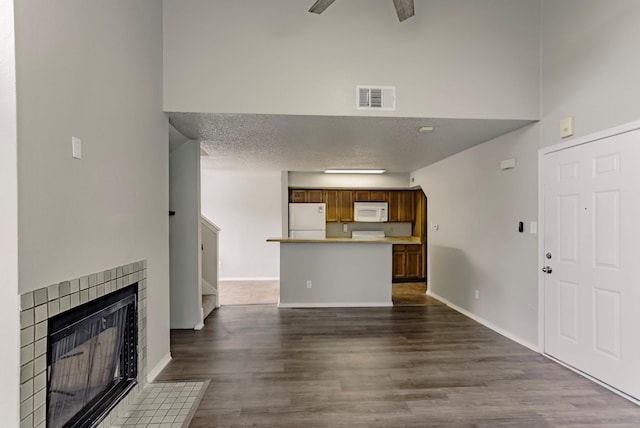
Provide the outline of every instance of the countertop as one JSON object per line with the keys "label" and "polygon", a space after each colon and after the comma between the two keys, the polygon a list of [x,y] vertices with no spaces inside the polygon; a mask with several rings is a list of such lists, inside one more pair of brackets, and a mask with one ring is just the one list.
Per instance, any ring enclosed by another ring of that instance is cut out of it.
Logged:
{"label": "countertop", "polygon": [[409,237],[395,237],[373,238],[360,238],[360,239],[337,237],[329,237],[318,239],[283,238],[271,238],[267,239],[267,242],[291,243],[350,243],[373,244],[391,244],[414,245],[422,244],[421,238],[411,236]]}

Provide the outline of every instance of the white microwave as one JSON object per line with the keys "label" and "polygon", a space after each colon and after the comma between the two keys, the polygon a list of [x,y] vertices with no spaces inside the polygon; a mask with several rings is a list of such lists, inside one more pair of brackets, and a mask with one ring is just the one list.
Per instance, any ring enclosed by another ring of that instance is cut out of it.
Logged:
{"label": "white microwave", "polygon": [[354,202],[354,220],[357,222],[388,222],[388,203],[384,202]]}

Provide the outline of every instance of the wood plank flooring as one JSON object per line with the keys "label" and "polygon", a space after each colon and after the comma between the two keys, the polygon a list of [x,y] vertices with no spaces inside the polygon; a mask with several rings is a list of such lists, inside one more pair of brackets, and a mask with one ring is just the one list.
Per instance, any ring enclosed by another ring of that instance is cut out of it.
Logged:
{"label": "wood plank flooring", "polygon": [[640,407],[480,325],[439,303],[432,301],[428,305],[385,308],[279,309],[271,305],[227,306],[213,312],[201,331],[171,331],[172,360],[157,381],[211,380],[190,426],[194,428],[251,426],[300,427],[634,427],[640,426]]}

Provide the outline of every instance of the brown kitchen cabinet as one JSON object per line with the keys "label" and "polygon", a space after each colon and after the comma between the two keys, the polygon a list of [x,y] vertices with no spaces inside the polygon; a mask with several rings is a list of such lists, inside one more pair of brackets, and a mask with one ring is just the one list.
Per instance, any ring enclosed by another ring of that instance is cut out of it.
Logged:
{"label": "brown kitchen cabinet", "polygon": [[370,192],[370,201],[373,202],[387,202],[388,196],[388,192],[386,191],[372,190]]}
{"label": "brown kitchen cabinet", "polygon": [[388,191],[378,190],[354,190],[353,192],[354,198],[354,202],[387,202],[388,195]]}
{"label": "brown kitchen cabinet", "polygon": [[369,202],[371,199],[371,195],[369,190],[354,190],[353,192],[353,196],[354,202]]}
{"label": "brown kitchen cabinet", "polygon": [[310,190],[302,189],[291,189],[290,194],[289,201],[292,203],[321,203],[325,202],[324,190],[318,190],[314,189]]}
{"label": "brown kitchen cabinet", "polygon": [[410,190],[370,190],[356,189],[352,190],[328,189],[290,189],[289,198],[290,203],[327,203],[327,222],[354,222],[353,207],[353,202],[388,202],[388,222],[416,222],[416,212],[419,207],[418,198],[418,191]]}
{"label": "brown kitchen cabinet", "polygon": [[406,272],[406,245],[393,245],[392,254],[392,279],[395,280],[400,279],[404,279],[407,277]]}
{"label": "brown kitchen cabinet", "polygon": [[354,220],[353,205],[353,192],[349,190],[325,190],[326,214],[327,222],[351,222]]}
{"label": "brown kitchen cabinet", "polygon": [[407,278],[423,278],[424,276],[423,272],[422,253],[422,245],[407,245],[406,252],[406,270]]}
{"label": "brown kitchen cabinet", "polygon": [[413,222],[415,219],[415,191],[389,191],[388,194],[389,214],[388,212],[390,222]]}
{"label": "brown kitchen cabinet", "polygon": [[405,245],[398,244],[393,245],[392,254],[392,277],[394,282],[413,281],[423,280],[424,278],[422,252],[423,254],[423,245]]}

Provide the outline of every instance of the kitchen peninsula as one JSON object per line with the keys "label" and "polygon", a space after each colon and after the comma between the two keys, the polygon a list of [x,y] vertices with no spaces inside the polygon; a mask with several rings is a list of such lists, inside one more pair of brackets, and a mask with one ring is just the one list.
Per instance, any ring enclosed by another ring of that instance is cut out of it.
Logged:
{"label": "kitchen peninsula", "polygon": [[392,306],[392,245],[422,245],[420,237],[391,237],[370,239],[338,238],[326,238],[314,239],[274,238],[266,241],[280,243],[280,296],[279,307],[359,307]]}

